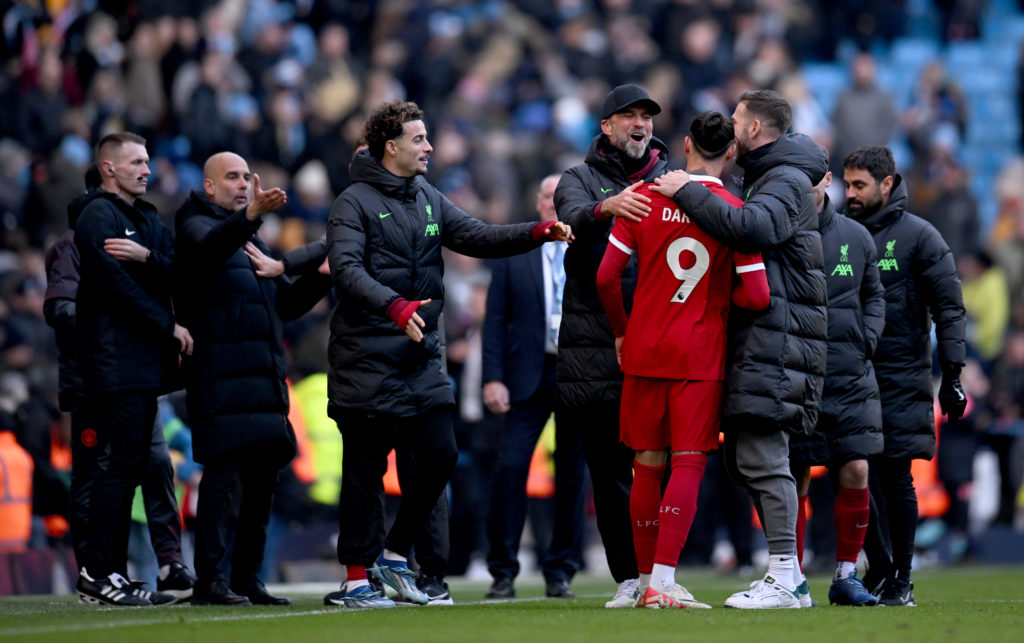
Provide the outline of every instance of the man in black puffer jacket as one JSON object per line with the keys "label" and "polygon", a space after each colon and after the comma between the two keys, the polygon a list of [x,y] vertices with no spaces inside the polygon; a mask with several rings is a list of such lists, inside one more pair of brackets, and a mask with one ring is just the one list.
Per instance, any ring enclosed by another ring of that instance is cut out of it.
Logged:
{"label": "man in black puffer jacket", "polygon": [[830,604],[874,606],[877,602],[856,576],[855,564],[864,542],[869,517],[868,458],[881,454],[883,446],[881,407],[878,386],[870,359],[878,344],[885,321],[884,290],[879,280],[874,239],[862,225],[836,212],[826,192],[833,176],[829,171],[814,189],[819,209],[819,227],[826,269],[828,292],[828,357],[822,404],[816,434],[792,436],[790,452],[791,468],[797,480],[800,511],[797,530],[798,552],[802,561],[804,530],[806,523],[805,503],[810,482],[810,466],[827,465],[835,493],[834,520],[836,536],[836,567],[829,593]]}
{"label": "man in black puffer jacket", "polygon": [[[653,117],[662,110],[641,87],[629,84],[614,88],[606,97],[600,114],[602,133],[594,138],[584,163],[564,171],[554,197],[558,219],[572,226],[578,240],[564,255],[566,280],[558,342],[558,397],[567,412],[562,415],[558,438],[580,439],[591,478],[597,522],[611,573],[619,588],[605,607],[632,607],[639,596],[639,577],[633,543],[629,506],[632,477],[633,451],[620,442],[619,418],[622,378],[614,347],[614,337],[596,287],[596,275],[608,243],[608,237],[616,215],[639,221],[650,213],[649,198],[635,193],[635,188],[665,173],[668,168],[668,148],[653,136]],[[628,265],[622,282],[628,311],[636,282],[635,260]]]}
{"label": "man in black puffer jacket", "polygon": [[895,606],[914,604],[910,574],[918,510],[911,472],[912,459],[932,459],[936,447],[933,405],[931,327],[934,319],[942,377],[938,397],[942,411],[954,422],[962,416],[967,400],[958,377],[964,362],[966,320],[960,281],[952,254],[937,230],[924,220],[906,211],[907,187],[896,171],[891,151],[881,146],[862,146],[843,160],[848,215],[863,224],[872,233],[879,256],[878,265],[886,300],[885,329],[873,360],[881,394],[885,445],[883,455],[870,463],[872,522],[865,545],[870,567],[865,579],[868,589],[880,594],[880,604]]}
{"label": "man in black puffer jacket", "polygon": [[[368,588],[367,570],[399,592],[405,600],[425,605],[430,599],[416,584],[406,560],[453,471],[457,455],[453,425],[454,395],[442,362],[442,348],[438,326],[444,296],[442,247],[475,257],[497,257],[526,252],[549,240],[571,240],[571,229],[558,221],[500,226],[488,225],[469,216],[423,179],[431,151],[421,110],[412,102],[393,101],[372,111],[363,133],[370,148],[356,155],[351,165],[352,184],[335,201],[327,225],[328,258],[338,302],[332,314],[329,348],[329,414],[337,423],[344,439],[343,472],[339,517],[338,560],[347,567],[347,586],[324,597],[325,603],[357,608],[393,607],[395,603]],[[382,479],[388,453],[397,446],[412,458],[411,475],[402,481],[403,498],[395,522],[385,540]]]}
{"label": "man in black puffer jacket", "polygon": [[[273,494],[280,471],[296,454],[295,436],[288,420],[289,402],[286,381],[286,360],[282,340],[282,321],[300,316],[330,291],[330,277],[312,272],[293,281],[287,277],[259,278],[244,246],[252,242],[264,253],[270,252],[256,234],[262,214],[278,209],[286,202],[282,189],[263,190],[243,158],[228,152],[213,155],[204,166],[204,193],[193,192],[176,214],[176,246],[182,275],[176,299],[179,316],[195,328],[196,347],[192,356],[183,361],[189,416],[194,438],[195,459],[205,465],[199,492],[195,564],[198,578],[191,602],[198,605],[245,604],[289,604],[288,599],[269,594],[256,576],[262,563]],[[226,552],[232,550],[230,586],[225,576]]]}
{"label": "man in black puffer jacket", "polygon": [[733,309],[730,319],[730,353],[723,418],[725,460],[734,479],[748,489],[761,517],[769,547],[769,570],[764,580],[745,592],[738,592],[725,601],[728,607],[765,609],[800,607],[797,589],[803,581],[796,560],[797,490],[789,465],[789,435],[811,433],[817,423],[825,372],[827,323],[825,274],[813,188],[825,175],[828,161],[823,150],[806,135],[784,135],[792,120],[792,108],[776,91],[745,91],[733,115],[740,166],[744,168],[744,206],[733,208],[682,172],[673,172],[657,180],[652,190],[673,198],[690,218],[716,238],[742,252],[760,252],[765,262],[771,294],[771,307],[758,312]]}

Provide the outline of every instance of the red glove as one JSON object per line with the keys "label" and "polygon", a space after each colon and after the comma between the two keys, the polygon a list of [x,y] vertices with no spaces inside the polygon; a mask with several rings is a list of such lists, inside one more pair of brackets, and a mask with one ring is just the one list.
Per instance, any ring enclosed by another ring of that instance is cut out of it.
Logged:
{"label": "red glove", "polygon": [[412,316],[417,311],[421,304],[420,300],[412,301],[405,300],[404,298],[398,298],[391,304],[387,310],[387,316],[392,320],[404,331],[405,331]]}
{"label": "red glove", "polygon": [[536,242],[541,242],[547,240],[547,231],[555,225],[556,221],[544,221],[536,224],[531,230],[531,239]]}

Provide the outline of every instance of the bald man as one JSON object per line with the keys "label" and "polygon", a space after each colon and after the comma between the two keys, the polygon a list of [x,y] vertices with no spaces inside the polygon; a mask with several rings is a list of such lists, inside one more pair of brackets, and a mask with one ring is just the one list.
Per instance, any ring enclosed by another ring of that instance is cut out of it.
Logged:
{"label": "bald man", "polygon": [[257,235],[262,215],[282,207],[287,199],[281,188],[263,189],[243,158],[227,151],[211,156],[204,165],[204,192],[194,191],[176,213],[176,248],[181,273],[175,300],[179,317],[196,326],[194,353],[182,362],[196,460],[206,465],[199,490],[195,566],[198,578],[191,601],[197,605],[290,605],[288,598],[271,595],[257,576],[262,564],[272,500],[280,470],[290,463],[296,452],[295,435],[287,419],[289,407],[281,323],[302,315],[328,292],[331,279],[312,270],[296,277],[262,278],[245,250],[248,243],[267,255],[271,252]]}

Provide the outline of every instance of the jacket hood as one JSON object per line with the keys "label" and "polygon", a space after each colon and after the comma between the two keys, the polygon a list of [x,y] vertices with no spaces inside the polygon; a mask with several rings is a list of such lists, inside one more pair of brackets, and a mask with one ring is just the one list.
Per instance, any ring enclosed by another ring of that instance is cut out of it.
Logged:
{"label": "jacket hood", "polygon": [[773,142],[746,153],[737,162],[740,167],[744,168],[744,186],[749,187],[771,168],[781,165],[788,165],[796,167],[806,174],[813,185],[817,185],[825,175],[828,169],[828,158],[824,149],[805,134],[787,134]]}
{"label": "jacket hood", "polygon": [[[624,165],[618,149],[612,146],[606,135],[602,133],[598,135],[593,139],[586,157],[586,163],[596,169],[600,173],[620,182],[629,182],[630,173]],[[656,137],[652,137],[648,147],[647,163],[650,164],[652,153],[656,153],[660,159],[667,160],[669,156],[669,150],[665,143]]]}
{"label": "jacket hood", "polygon": [[79,217],[86,206],[94,200],[101,198],[106,198],[113,201],[116,197],[111,193],[94,186],[86,192],[76,196],[68,203],[67,208],[69,227],[73,229],[75,226]]}
{"label": "jacket hood", "polygon": [[900,174],[896,174],[888,202],[877,212],[862,219],[855,219],[873,233],[885,227],[900,214],[905,211],[908,198],[908,190]]}
{"label": "jacket hood", "polygon": [[393,174],[389,171],[375,158],[366,149],[356,154],[352,161],[350,168],[350,175],[353,183],[358,182],[364,182],[371,185],[384,195],[397,198],[401,200],[412,200],[420,189],[423,178],[419,175],[411,177],[400,177]]}

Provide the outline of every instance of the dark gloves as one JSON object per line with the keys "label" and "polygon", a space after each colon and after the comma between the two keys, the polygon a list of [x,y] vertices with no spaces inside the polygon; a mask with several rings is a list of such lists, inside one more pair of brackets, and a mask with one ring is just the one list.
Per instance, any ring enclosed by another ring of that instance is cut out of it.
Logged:
{"label": "dark gloves", "polygon": [[960,365],[944,365],[942,379],[938,395],[941,410],[946,414],[950,422],[959,420],[963,415],[967,402],[967,398],[959,378],[960,370]]}

